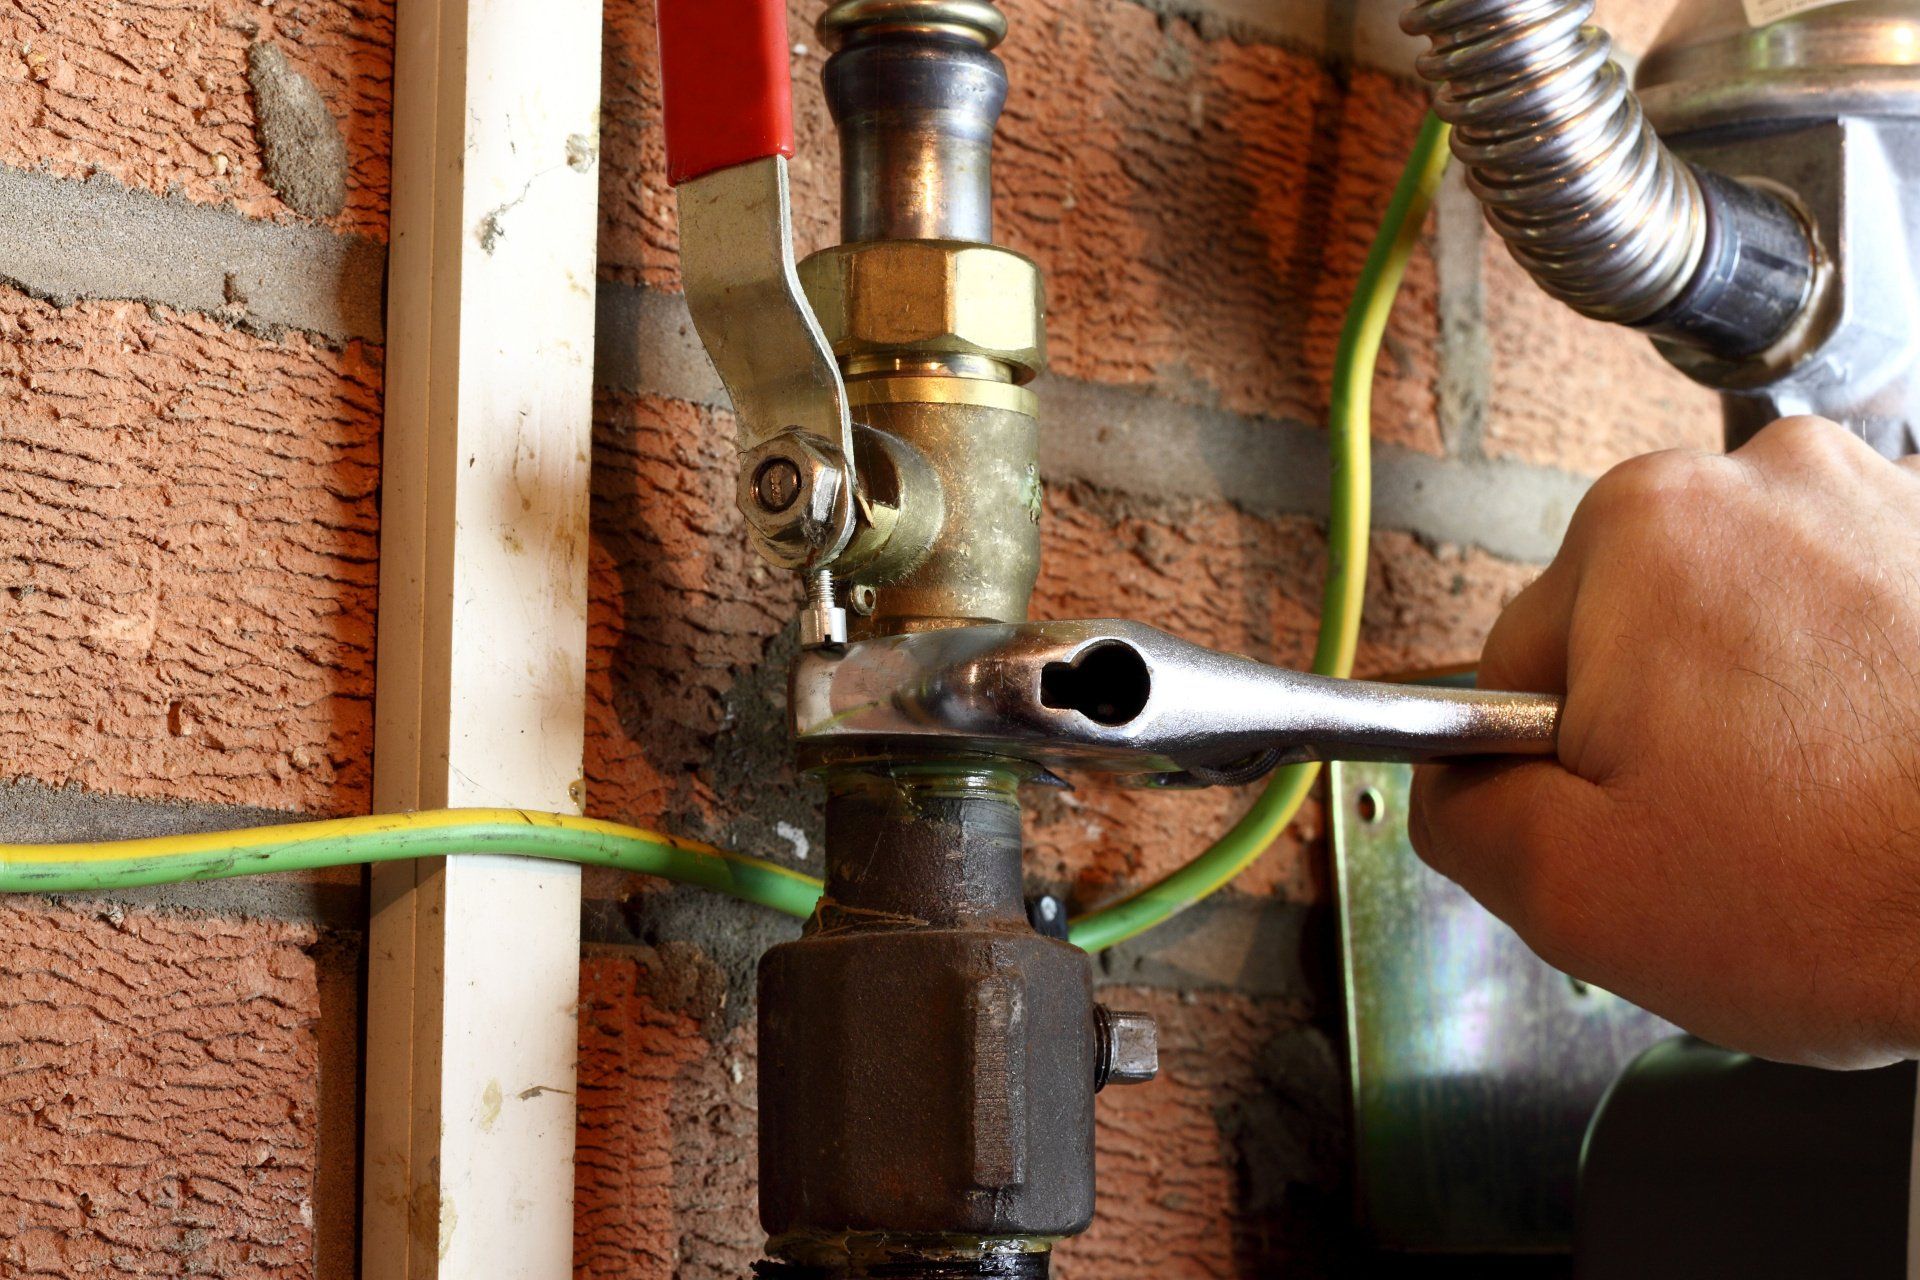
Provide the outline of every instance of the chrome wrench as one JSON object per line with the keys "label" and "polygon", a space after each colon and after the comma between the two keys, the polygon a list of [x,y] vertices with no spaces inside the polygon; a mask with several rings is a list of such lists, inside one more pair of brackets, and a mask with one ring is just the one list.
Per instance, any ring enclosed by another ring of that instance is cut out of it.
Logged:
{"label": "chrome wrench", "polygon": [[1100,620],[960,627],[858,642],[841,651],[804,652],[793,669],[790,694],[792,729],[807,759],[909,757],[932,750],[949,757],[957,750],[1028,761],[1049,770],[1074,769],[1129,775],[1158,784],[1240,782],[1281,764],[1318,760],[1422,761],[1458,757],[1552,753],[1561,705],[1558,697],[1336,679],[1293,671],[1198,646],[1141,623]]}

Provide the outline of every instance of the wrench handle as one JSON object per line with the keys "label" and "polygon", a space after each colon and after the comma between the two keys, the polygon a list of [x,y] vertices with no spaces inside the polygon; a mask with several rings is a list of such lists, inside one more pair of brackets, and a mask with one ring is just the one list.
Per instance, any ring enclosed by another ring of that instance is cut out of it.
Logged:
{"label": "wrench handle", "polygon": [[1323,759],[1372,760],[1415,762],[1494,756],[1547,755],[1554,753],[1562,704],[1558,697],[1538,694],[1345,681],[1320,686],[1329,695],[1320,750],[1314,753]]}

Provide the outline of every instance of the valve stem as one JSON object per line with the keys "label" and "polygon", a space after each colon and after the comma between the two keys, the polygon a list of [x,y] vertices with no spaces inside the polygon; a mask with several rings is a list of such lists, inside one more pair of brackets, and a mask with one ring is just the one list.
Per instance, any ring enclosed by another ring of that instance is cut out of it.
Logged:
{"label": "valve stem", "polygon": [[847,640],[847,612],[837,604],[834,578],[830,571],[820,569],[808,577],[808,603],[802,619],[802,643],[806,649],[843,646]]}

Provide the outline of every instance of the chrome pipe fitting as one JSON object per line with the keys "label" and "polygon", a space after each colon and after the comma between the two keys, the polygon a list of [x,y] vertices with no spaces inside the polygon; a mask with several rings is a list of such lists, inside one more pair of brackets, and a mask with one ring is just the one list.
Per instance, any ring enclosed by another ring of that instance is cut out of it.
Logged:
{"label": "chrome pipe fitting", "polygon": [[1603,30],[1589,24],[1594,0],[1421,0],[1402,19],[1403,30],[1431,41],[1416,66],[1435,85],[1434,110],[1453,127],[1452,150],[1468,169],[1469,184],[1518,261],[1546,291],[1591,318],[1638,327],[1664,339],[1734,358],[1765,350],[1790,329],[1811,295],[1816,265],[1810,235],[1794,211],[1779,199],[1719,175],[1697,170],[1667,148],[1649,125]]}

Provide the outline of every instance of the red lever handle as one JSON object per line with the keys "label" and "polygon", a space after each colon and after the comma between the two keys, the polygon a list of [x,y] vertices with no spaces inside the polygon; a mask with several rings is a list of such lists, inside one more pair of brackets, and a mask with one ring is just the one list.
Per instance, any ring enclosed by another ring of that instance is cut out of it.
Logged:
{"label": "red lever handle", "polygon": [[658,9],[669,181],[673,186],[744,162],[794,154],[790,70],[784,0],[659,0]]}

